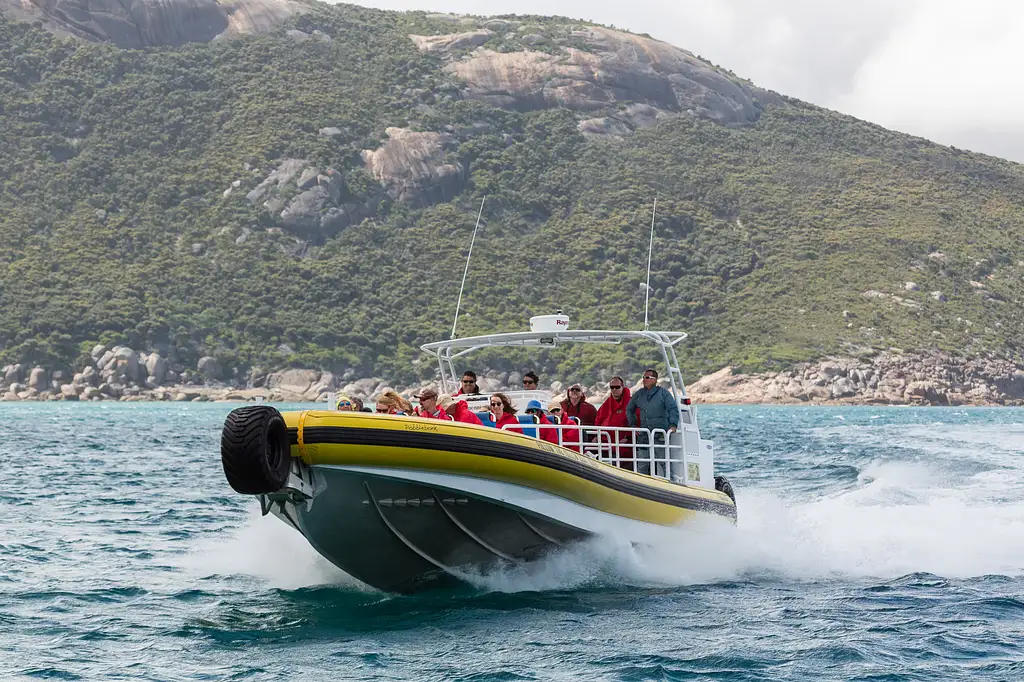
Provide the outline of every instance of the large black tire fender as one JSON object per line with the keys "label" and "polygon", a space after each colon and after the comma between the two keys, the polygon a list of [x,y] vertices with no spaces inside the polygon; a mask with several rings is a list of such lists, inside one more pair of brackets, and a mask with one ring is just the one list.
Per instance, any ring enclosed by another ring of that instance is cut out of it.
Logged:
{"label": "large black tire fender", "polygon": [[283,417],[275,407],[263,405],[256,405],[235,409],[227,417],[222,431],[221,448],[222,465],[228,482],[235,491],[245,494],[263,494],[275,492],[283,487],[288,478],[291,462],[289,437]]}
{"label": "large black tire fender", "polygon": [[734,504],[736,503],[735,494],[732,485],[725,476],[714,476],[716,490],[724,493],[732,500]]}

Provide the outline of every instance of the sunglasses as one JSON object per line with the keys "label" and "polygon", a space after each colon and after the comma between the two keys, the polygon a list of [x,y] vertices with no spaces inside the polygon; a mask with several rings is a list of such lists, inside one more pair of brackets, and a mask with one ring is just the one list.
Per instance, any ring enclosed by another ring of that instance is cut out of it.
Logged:
{"label": "sunglasses", "polygon": [[614,391],[616,390],[620,390],[624,387],[622,386],[609,386],[610,390]]}
{"label": "sunglasses", "polygon": [[490,402],[490,406],[493,407],[503,407],[503,403],[499,401],[500,402]]}
{"label": "sunglasses", "polygon": [[560,413],[561,412],[561,408],[553,408],[549,411],[554,414],[556,413]]}
{"label": "sunglasses", "polygon": [[645,380],[656,380],[657,378],[658,377],[645,375],[643,378]]}
{"label": "sunglasses", "polygon": [[463,384],[471,384],[475,383],[475,381],[470,379],[465,379],[461,380],[462,385]]}
{"label": "sunglasses", "polygon": [[337,407],[351,407],[353,403],[349,402],[341,402],[337,404]]}
{"label": "sunglasses", "polygon": [[570,392],[582,392],[582,389],[577,387],[574,387],[569,389]]}
{"label": "sunglasses", "polygon": [[524,379],[523,382],[524,385],[536,385],[536,382],[530,379]]}

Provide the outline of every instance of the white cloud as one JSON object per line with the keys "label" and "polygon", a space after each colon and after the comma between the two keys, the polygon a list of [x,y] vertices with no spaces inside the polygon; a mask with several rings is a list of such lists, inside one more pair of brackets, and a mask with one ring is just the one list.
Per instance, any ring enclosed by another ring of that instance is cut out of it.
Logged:
{"label": "white cloud", "polygon": [[568,0],[555,4],[538,0],[365,0],[359,4],[390,9],[416,9],[475,14],[560,14],[647,33],[701,55],[761,86],[903,131],[961,147],[1024,161],[1024,27],[1024,4],[1013,0],[864,0],[849,2],[813,0],[696,0],[611,2]]}

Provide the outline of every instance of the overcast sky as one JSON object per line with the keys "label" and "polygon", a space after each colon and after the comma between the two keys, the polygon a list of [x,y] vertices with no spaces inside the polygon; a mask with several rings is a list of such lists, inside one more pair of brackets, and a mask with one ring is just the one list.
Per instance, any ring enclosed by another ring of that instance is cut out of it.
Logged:
{"label": "overcast sky", "polygon": [[699,54],[766,88],[942,143],[1024,162],[1024,2],[1017,0],[591,0],[361,0],[361,5],[400,10],[417,9],[480,14],[560,14],[648,34]]}

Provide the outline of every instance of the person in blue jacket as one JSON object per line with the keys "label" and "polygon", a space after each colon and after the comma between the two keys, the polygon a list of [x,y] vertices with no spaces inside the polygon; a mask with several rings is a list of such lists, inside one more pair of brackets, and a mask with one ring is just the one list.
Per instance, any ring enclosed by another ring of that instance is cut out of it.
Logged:
{"label": "person in blue jacket", "polygon": [[[660,429],[672,434],[677,430],[679,418],[679,409],[671,393],[657,385],[658,373],[655,369],[646,369],[643,374],[643,387],[633,394],[626,408],[626,414],[630,427],[640,426],[649,430]],[[638,473],[650,474],[649,448],[640,448],[636,463]],[[656,473],[664,477],[665,462],[656,462]],[[665,459],[665,448],[656,448],[654,457]],[[656,434],[654,440],[656,445],[664,445],[664,435]],[[639,433],[638,443],[649,442],[647,433]]]}

